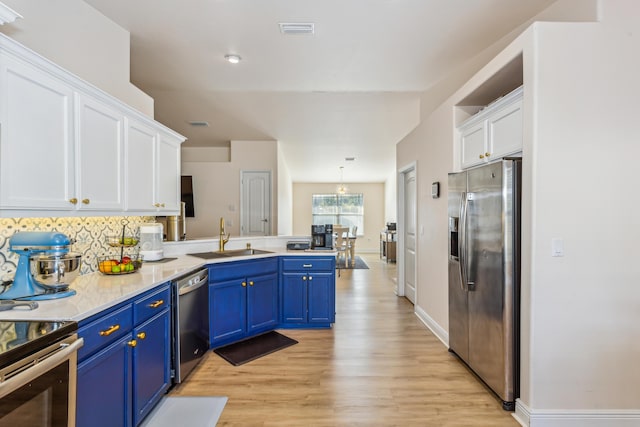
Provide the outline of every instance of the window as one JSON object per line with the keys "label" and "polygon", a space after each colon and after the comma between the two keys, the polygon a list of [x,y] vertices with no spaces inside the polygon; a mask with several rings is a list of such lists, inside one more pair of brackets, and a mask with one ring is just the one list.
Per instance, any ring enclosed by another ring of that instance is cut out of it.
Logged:
{"label": "window", "polygon": [[363,194],[359,193],[353,194],[312,194],[312,225],[335,224],[339,224],[351,229],[354,225],[358,227],[357,231],[358,235],[364,234],[364,199]]}

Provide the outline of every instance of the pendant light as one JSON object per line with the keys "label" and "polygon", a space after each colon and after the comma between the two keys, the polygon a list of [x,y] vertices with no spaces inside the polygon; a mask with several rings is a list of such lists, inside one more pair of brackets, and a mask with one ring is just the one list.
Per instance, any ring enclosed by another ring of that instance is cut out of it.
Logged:
{"label": "pendant light", "polygon": [[345,195],[348,190],[344,183],[343,182],[343,172],[344,166],[340,166],[340,183],[337,187],[336,192],[341,195]]}

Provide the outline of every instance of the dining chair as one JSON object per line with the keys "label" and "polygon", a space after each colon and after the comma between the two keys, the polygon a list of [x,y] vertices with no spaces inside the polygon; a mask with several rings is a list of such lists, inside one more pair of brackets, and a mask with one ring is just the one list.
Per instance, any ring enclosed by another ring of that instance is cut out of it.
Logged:
{"label": "dining chair", "polygon": [[351,234],[348,241],[349,247],[349,251],[352,267],[355,267],[355,247],[357,235],[357,226],[353,226],[352,229]]}
{"label": "dining chair", "polygon": [[334,234],[336,235],[335,248],[337,252],[337,262],[341,262],[340,261],[341,256],[344,260],[344,264],[345,268],[348,267],[348,252],[350,248],[348,236],[347,236],[349,229],[346,227],[334,227],[333,230]]}

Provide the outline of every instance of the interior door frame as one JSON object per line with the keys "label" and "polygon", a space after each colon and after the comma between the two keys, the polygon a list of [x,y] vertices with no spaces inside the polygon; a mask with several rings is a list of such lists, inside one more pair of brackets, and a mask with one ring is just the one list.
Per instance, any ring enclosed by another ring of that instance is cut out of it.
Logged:
{"label": "interior door frame", "polygon": [[[404,257],[405,241],[404,235],[405,231],[405,226],[404,222],[405,214],[405,198],[406,174],[412,170],[415,172],[416,186],[416,209],[416,221],[418,221],[418,213],[419,209],[418,198],[418,171],[417,162],[414,161],[398,169],[397,174],[397,192],[398,198],[397,209],[398,213],[397,228],[397,243],[396,260],[397,272],[396,295],[405,297],[405,261]],[[415,295],[415,301],[414,306],[417,306],[418,296],[418,287],[416,283]],[[418,252],[419,248],[416,241],[416,260],[418,259]],[[416,282],[418,277],[417,272],[418,263],[416,261]],[[418,223],[415,228],[418,229]]]}
{"label": "interior door frame", "polygon": [[268,222],[267,233],[264,235],[271,235],[273,232],[273,185],[272,181],[273,177],[271,170],[257,170],[251,169],[249,170],[241,170],[240,173],[240,225],[240,236],[248,236],[244,230],[245,212],[244,199],[244,185],[243,181],[246,173],[263,173],[268,175],[268,192],[269,190],[268,201],[269,205],[268,210]]}

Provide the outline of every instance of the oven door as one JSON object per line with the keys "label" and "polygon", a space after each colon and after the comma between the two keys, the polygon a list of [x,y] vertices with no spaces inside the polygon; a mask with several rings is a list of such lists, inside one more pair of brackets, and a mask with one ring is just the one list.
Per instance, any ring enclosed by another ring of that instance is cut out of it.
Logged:
{"label": "oven door", "polygon": [[37,427],[52,426],[75,426],[76,377],[77,361],[77,349],[83,345],[83,340],[74,335],[13,364],[0,371],[0,427],[9,426],[32,426]]}

